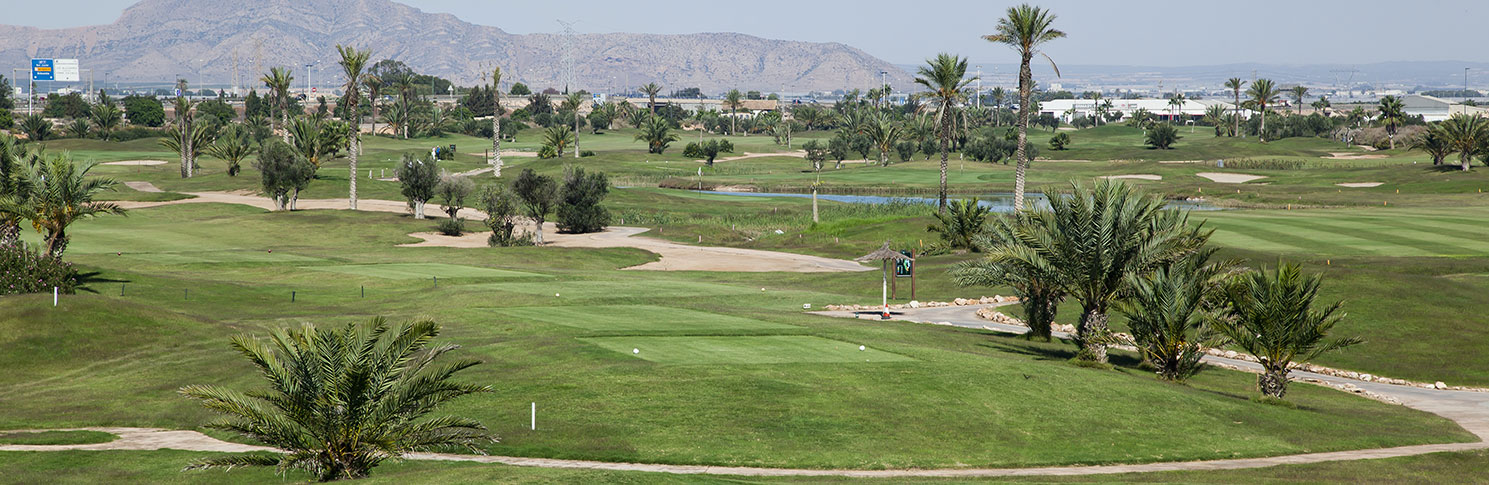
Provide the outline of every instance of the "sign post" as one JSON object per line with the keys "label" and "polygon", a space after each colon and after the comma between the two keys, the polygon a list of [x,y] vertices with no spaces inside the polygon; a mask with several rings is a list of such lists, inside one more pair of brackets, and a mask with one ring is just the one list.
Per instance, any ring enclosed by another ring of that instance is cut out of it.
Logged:
{"label": "sign post", "polygon": [[28,115],[34,114],[35,84],[36,81],[53,81],[55,73],[54,68],[53,59],[31,59],[31,79],[28,100]]}
{"label": "sign post", "polygon": [[894,276],[896,279],[902,277],[911,277],[911,299],[915,299],[914,278],[914,252],[903,250],[898,251],[909,259],[896,260],[894,264]]}
{"label": "sign post", "polygon": [[81,82],[79,63],[77,59],[54,59],[53,64],[54,80],[61,82]]}

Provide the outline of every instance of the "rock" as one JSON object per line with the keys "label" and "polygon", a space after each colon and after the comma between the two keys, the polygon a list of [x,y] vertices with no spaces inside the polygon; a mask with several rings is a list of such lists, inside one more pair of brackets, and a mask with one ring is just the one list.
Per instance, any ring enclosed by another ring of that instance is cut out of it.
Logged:
{"label": "rock", "polygon": [[1368,374],[1360,374],[1359,377],[1360,380],[1369,381],[1373,380],[1374,375],[1373,377],[1372,375],[1367,373]]}
{"label": "rock", "polygon": [[1232,359],[1236,358],[1238,354],[1236,351],[1231,350],[1229,351],[1225,351],[1223,355],[1227,358],[1231,358]]}
{"label": "rock", "polygon": [[1433,387],[1436,389],[1443,390],[1448,388],[1448,387],[1445,383],[1441,381],[1438,381],[1433,384]]}

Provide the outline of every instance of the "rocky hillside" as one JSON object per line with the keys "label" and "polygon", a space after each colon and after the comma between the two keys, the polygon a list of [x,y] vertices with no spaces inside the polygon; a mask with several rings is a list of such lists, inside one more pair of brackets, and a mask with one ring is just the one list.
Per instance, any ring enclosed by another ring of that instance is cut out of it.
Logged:
{"label": "rocky hillside", "polygon": [[[486,66],[502,66],[509,79],[520,80],[536,87],[562,86],[562,37],[550,34],[514,35],[495,27],[471,24],[448,14],[432,14],[388,0],[257,0],[249,2],[199,2],[188,0],[144,0],[128,9],[114,24],[54,30],[0,25],[0,63],[24,67],[31,57],[80,58],[83,69],[92,68],[97,77],[121,81],[166,81],[182,76],[216,85],[231,83],[236,62],[242,84],[248,87],[269,66],[294,66],[298,83],[303,80],[304,64],[322,65],[320,76],[335,76],[335,44],[347,44],[373,48],[375,59],[399,59],[421,72],[450,78],[461,84],[475,84]],[[798,91],[877,86],[880,71],[888,71],[895,87],[909,87],[908,73],[847,45],[773,40],[732,33],[673,35],[615,33],[576,35],[573,40],[576,62],[575,76],[578,86],[599,91],[656,81],[668,90],[695,86],[712,93],[731,88]]]}

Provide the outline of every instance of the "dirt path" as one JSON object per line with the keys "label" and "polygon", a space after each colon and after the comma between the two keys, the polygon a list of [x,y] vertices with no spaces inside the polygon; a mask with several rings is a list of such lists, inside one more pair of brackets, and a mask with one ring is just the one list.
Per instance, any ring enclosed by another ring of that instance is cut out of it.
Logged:
{"label": "dirt path", "polygon": [[[1237,459],[1092,466],[1061,466],[1022,468],[979,468],[851,470],[772,468],[627,463],[537,458],[430,453],[412,453],[404,458],[418,460],[476,462],[535,467],[742,476],[817,476],[887,478],[1036,476],[1092,475],[1141,472],[1248,469],[1284,465],[1387,458],[1489,448],[1489,393],[1483,392],[1425,389],[1293,371],[1294,378],[1346,383],[1401,401],[1406,406],[1436,414],[1454,421],[1481,439],[1476,442],[1421,445]],[[112,428],[75,428],[113,433],[120,438],[108,443],[72,445],[0,445],[0,451],[118,450],[146,450],[165,449],[224,452],[264,451],[268,448],[226,442],[192,431],[116,427]],[[1016,333],[1027,331],[1025,327],[997,324],[977,317],[975,312],[984,305],[906,309],[895,319]],[[1252,362],[1206,356],[1209,362],[1245,368],[1257,368]],[[816,312],[821,315],[854,318],[852,312]],[[1056,337],[1067,338],[1065,333],[1055,332]]]}
{"label": "dirt path", "polygon": [[[550,245],[560,247],[582,247],[599,248],[628,247],[641,249],[659,254],[660,260],[625,269],[667,271],[787,272],[828,272],[869,271],[874,269],[851,261],[782,252],[710,246],[694,246],[636,235],[649,230],[645,228],[611,226],[601,233],[571,235],[559,234],[553,222],[544,225],[544,239]],[[188,203],[220,203],[246,205],[268,210],[273,210],[273,201],[255,194],[223,192],[188,192],[196,198],[160,202],[120,201],[120,205],[128,209],[136,209]],[[457,238],[430,233],[416,233],[411,236],[422,238],[425,242],[403,245],[410,247],[431,247],[436,246],[470,248],[486,247],[484,232],[476,232]],[[409,213],[406,202],[374,199],[359,199],[359,210],[396,213]],[[348,199],[299,199],[297,210],[331,209],[344,211],[349,205]],[[471,209],[462,209],[458,215],[473,220],[483,220],[487,217],[483,212]],[[425,206],[425,215],[431,217],[445,217],[436,204]]]}

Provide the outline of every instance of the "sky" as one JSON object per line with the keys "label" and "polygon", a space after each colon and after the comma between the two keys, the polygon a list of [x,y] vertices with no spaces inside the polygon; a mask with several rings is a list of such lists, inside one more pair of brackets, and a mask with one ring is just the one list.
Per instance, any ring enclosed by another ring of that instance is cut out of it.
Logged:
{"label": "sky", "polygon": [[[1267,0],[1243,2],[1156,0],[1041,0],[1037,3],[1059,15],[1054,25],[1069,35],[1050,44],[1045,52],[1061,64],[1183,66],[1256,62],[1274,64],[1359,64],[1400,60],[1489,61],[1489,50],[1484,50],[1482,21],[1489,17],[1489,2],[1478,0]],[[473,23],[495,26],[512,33],[557,32],[560,13],[581,32],[627,32],[660,33],[737,32],[775,39],[842,42],[896,64],[917,64],[941,51],[959,54],[979,63],[1017,63],[1010,49],[983,41],[978,36],[992,32],[997,19],[1012,2],[993,0],[941,0],[931,8],[917,9],[919,2],[759,0],[732,2],[661,0],[546,0],[542,1],[438,0],[400,0],[428,12],[449,13]],[[46,2],[7,2],[5,22],[48,28],[112,23],[133,0],[50,0]]]}

